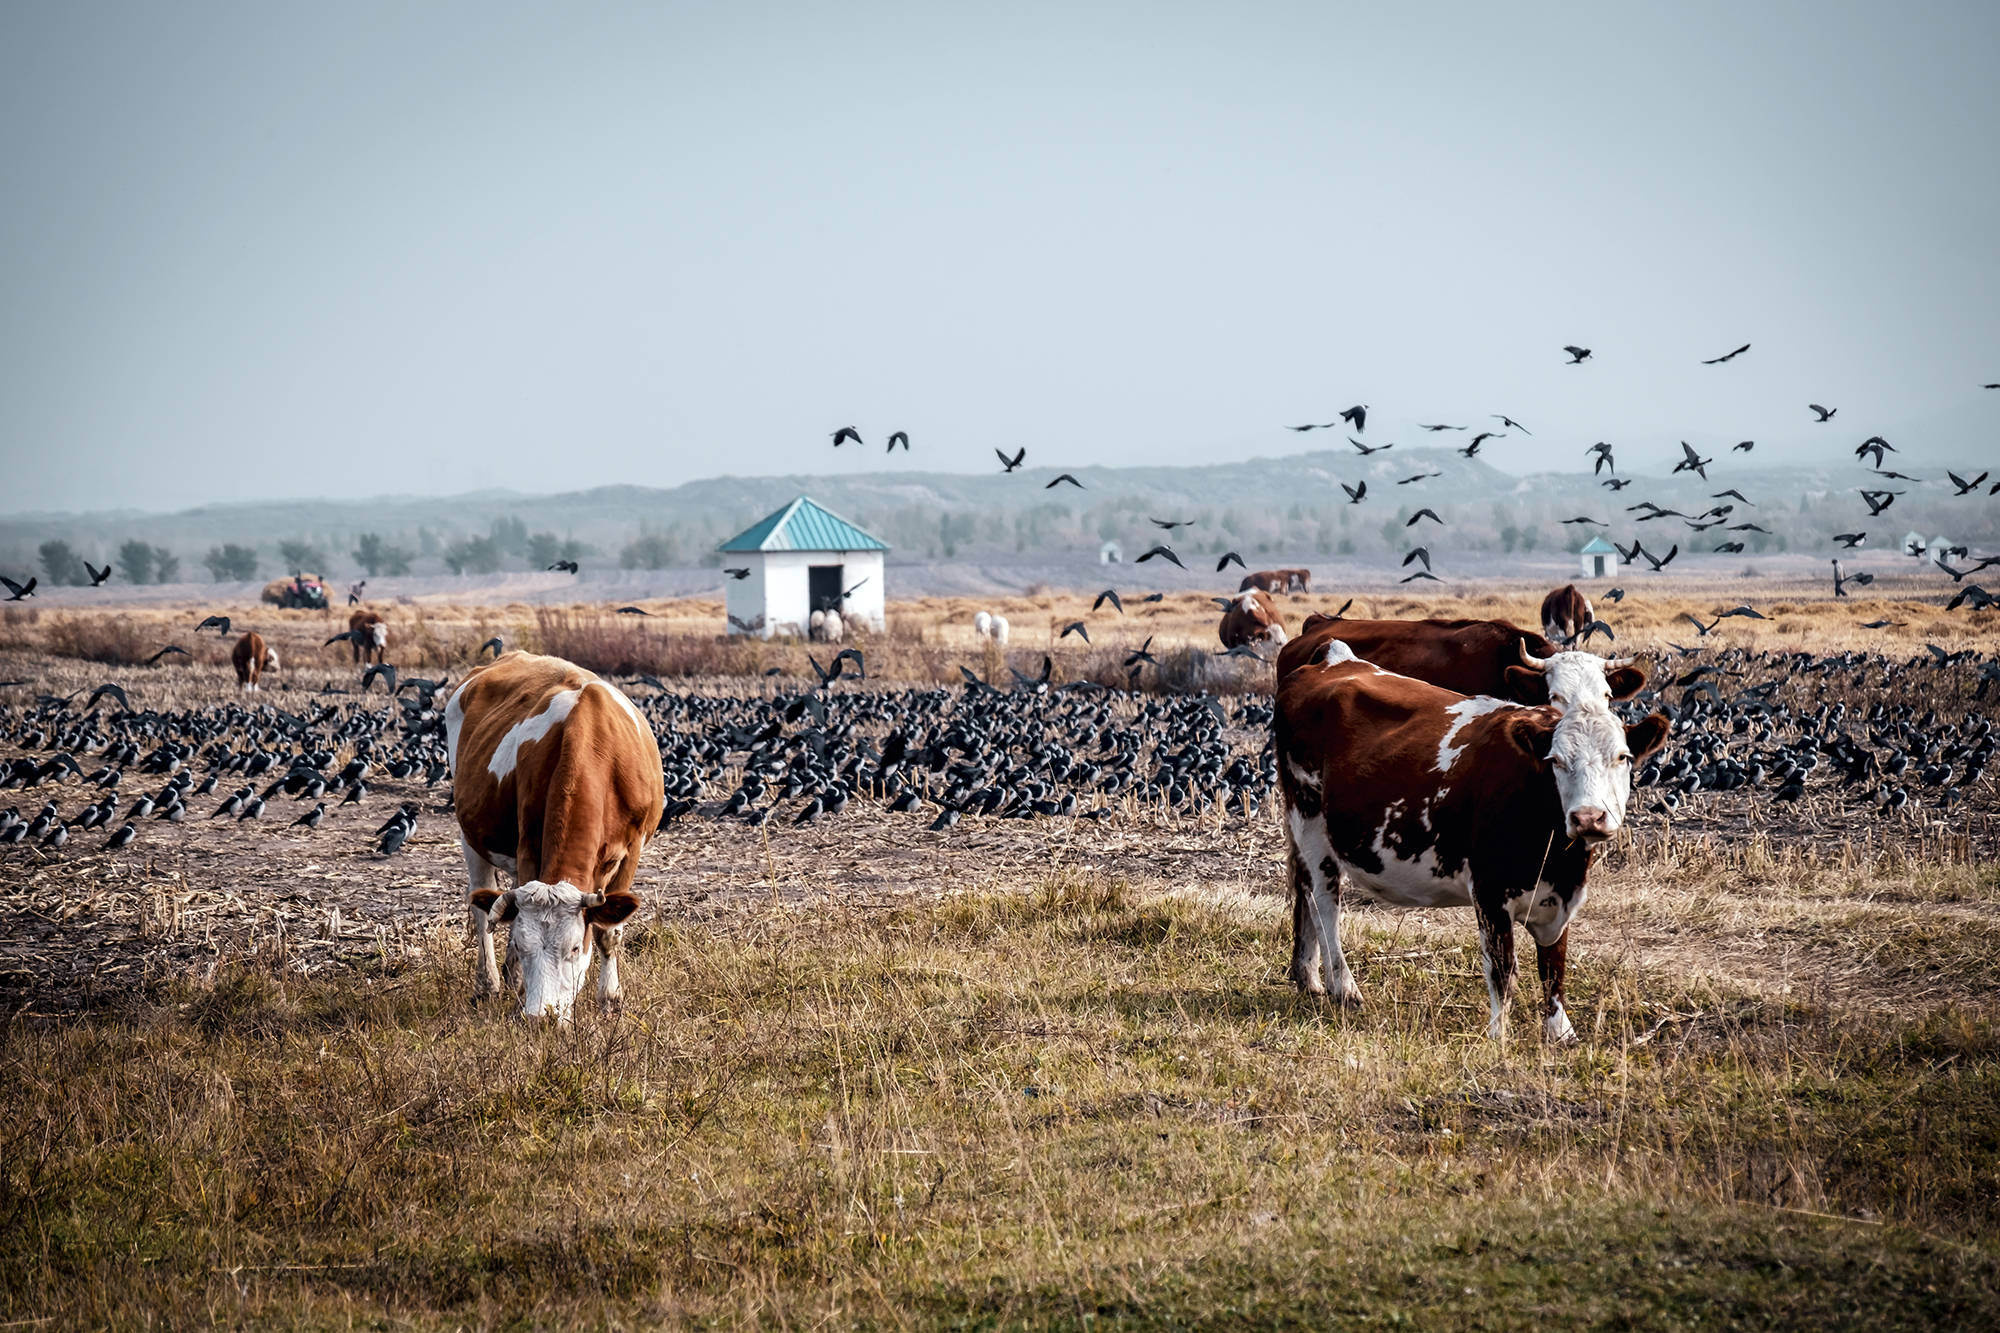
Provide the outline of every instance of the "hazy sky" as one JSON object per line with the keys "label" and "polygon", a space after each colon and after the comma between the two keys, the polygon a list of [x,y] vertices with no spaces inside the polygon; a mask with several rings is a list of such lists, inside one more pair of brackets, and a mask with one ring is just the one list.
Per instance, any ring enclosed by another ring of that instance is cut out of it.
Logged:
{"label": "hazy sky", "polygon": [[[1894,424],[2000,409],[2000,331],[1999,4],[1349,5],[655,5],[15,3],[0,14],[0,510],[186,506],[209,500],[671,483],[715,473],[991,466],[994,445],[1062,464],[1197,461],[1342,442],[1281,429],[1367,401],[1373,438],[1419,441],[1410,424],[1511,413],[1537,432],[1488,451],[1503,468],[1581,465],[1583,445],[1609,438],[1631,467],[1684,437],[1832,451]],[[878,441],[897,428],[916,446],[886,465]],[[828,433],[851,422],[869,448],[832,450]],[[1834,427],[1808,427],[1807,400],[1840,407]],[[1747,340],[1753,352],[1724,368],[1695,364]],[[1587,367],[1561,365],[1569,341],[1597,349]]]}

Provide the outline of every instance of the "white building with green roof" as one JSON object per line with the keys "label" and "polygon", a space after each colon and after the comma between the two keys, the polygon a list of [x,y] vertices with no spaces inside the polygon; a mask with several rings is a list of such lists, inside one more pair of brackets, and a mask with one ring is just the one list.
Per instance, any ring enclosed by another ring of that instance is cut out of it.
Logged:
{"label": "white building with green roof", "polygon": [[1618,548],[1601,536],[1594,536],[1579,552],[1580,565],[1579,572],[1582,578],[1603,578],[1611,576],[1617,568]]}
{"label": "white building with green roof", "polygon": [[724,582],[728,632],[761,636],[806,636],[814,610],[838,609],[845,621],[881,632],[885,614],[884,554],[890,549],[886,543],[802,495],[720,546],[725,571],[746,571],[739,576],[725,572]]}

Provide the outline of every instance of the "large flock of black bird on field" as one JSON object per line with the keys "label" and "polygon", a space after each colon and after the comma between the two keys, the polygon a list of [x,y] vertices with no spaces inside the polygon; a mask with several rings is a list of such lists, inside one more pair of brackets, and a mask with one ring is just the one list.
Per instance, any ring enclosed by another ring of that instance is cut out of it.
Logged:
{"label": "large flock of black bird on field", "polygon": [[[963,689],[897,689],[869,683],[860,650],[841,651],[804,691],[729,698],[672,691],[651,676],[627,682],[660,741],[668,800],[664,822],[703,817],[754,827],[873,817],[921,819],[942,836],[962,819],[1109,819],[1133,801],[1165,811],[1249,819],[1269,797],[1274,774],[1268,698],[1143,694],[1136,689],[1151,641],[1127,657],[1132,689],[1051,684],[1051,660],[998,686],[963,668]],[[294,709],[247,699],[168,711],[135,706],[120,685],[0,704],[1,789],[45,794],[38,808],[0,810],[0,845],[45,858],[83,841],[112,850],[135,842],[146,825],[215,820],[365,831],[375,855],[395,856],[423,813],[423,790],[447,779],[442,710],[449,682],[396,676],[393,666],[370,666],[356,695],[332,687]],[[1669,644],[1646,692],[1623,706],[1631,716],[1662,705],[1674,715],[1673,739],[1636,777],[1646,808],[1674,818],[1753,810],[1766,826],[1782,807],[1837,831],[1870,814],[1957,824],[1992,812],[1984,778],[1994,749],[1991,701],[2000,701],[2000,660],[1934,647],[1903,662],[1878,653],[1708,649],[1702,641],[1727,617],[1764,618],[1746,604],[1693,623],[1695,645]],[[1691,532],[1760,530],[1753,521],[1729,522],[1756,502],[1730,487],[1699,515],[1643,501],[1627,506],[1639,523],[1678,518]],[[1958,586],[1947,607],[1984,611],[1997,600],[1965,577],[1999,562],[1958,549],[1925,553]],[[1882,482],[1925,483],[1881,465],[1897,447],[1875,434],[1855,448]],[[1601,441],[1586,451],[1610,491],[1623,490],[1612,445]],[[1661,571],[1677,557],[1678,542],[1657,556],[1635,538],[1620,558]],[[1357,403],[1330,421],[1289,428],[1367,430],[1369,407]],[[1703,477],[1716,461],[1686,444],[1675,470]],[[1461,453],[1527,427],[1496,413],[1500,429],[1479,431]],[[1836,597],[1873,580],[1833,560]],[[1903,492],[1860,486],[1861,500],[1878,516]],[[1988,478],[1947,474],[1957,496],[1975,495]],[[1433,550],[1420,545],[1404,559],[1425,566],[1410,578],[1432,577]],[[1616,631],[1600,618],[1576,633],[1583,644]],[[395,703],[378,707],[366,692],[379,675]],[[1164,541],[1140,557],[1184,564]],[[1118,593],[1108,588],[1092,607],[1124,612]],[[999,458],[1005,474],[1024,465],[1024,447]],[[858,429],[842,426],[832,444],[863,443]],[[1748,343],[1702,364],[1728,364],[1748,351]],[[1844,550],[1862,547],[1866,531],[1839,535]],[[1591,361],[1592,349],[1569,346],[1570,365]],[[227,617],[208,617],[198,627],[229,633]],[[33,580],[7,584],[16,599],[33,594]],[[1442,421],[1421,426],[1434,434],[1470,428]],[[910,450],[909,434],[895,431],[887,448]],[[1818,422],[1832,422],[1837,409],[1811,405]],[[1153,519],[1169,536],[1188,520]],[[358,823],[341,819],[348,806],[368,807]],[[1363,455],[1394,447],[1351,440]],[[1048,486],[1082,484],[1066,472]],[[1064,630],[1089,640],[1085,621]],[[1569,522],[1604,527],[1587,514]]]}

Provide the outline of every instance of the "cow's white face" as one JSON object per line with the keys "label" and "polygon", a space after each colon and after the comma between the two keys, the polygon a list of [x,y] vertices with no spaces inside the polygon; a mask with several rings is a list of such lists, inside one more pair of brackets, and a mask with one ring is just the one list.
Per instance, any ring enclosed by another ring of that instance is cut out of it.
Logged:
{"label": "cow's white face", "polygon": [[499,896],[491,908],[495,920],[512,922],[507,949],[508,972],[517,975],[522,995],[522,1016],[568,1022],[591,962],[593,923],[609,927],[622,922],[636,901],[625,895],[608,900],[601,894],[586,893],[569,884],[530,882]]}
{"label": "cow's white face", "polygon": [[1631,789],[1633,756],[1625,725],[1609,710],[1611,696],[1604,659],[1582,652],[1560,652],[1549,657],[1545,671],[1551,704],[1560,711],[1548,756],[1565,816],[1567,836],[1597,843],[1613,836],[1622,824]]}
{"label": "cow's white face", "polygon": [[267,649],[262,670],[276,671],[280,669],[280,662],[279,657],[275,649]]}

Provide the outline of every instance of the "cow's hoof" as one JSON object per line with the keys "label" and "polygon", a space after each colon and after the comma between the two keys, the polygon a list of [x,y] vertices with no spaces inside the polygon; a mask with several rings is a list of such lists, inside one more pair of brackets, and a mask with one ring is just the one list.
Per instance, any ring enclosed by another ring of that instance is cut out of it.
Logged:
{"label": "cow's hoof", "polygon": [[1574,1044],[1579,1039],[1568,1017],[1560,1014],[1544,1020],[1542,1027],[1543,1038],[1546,1043],[1558,1045]]}

